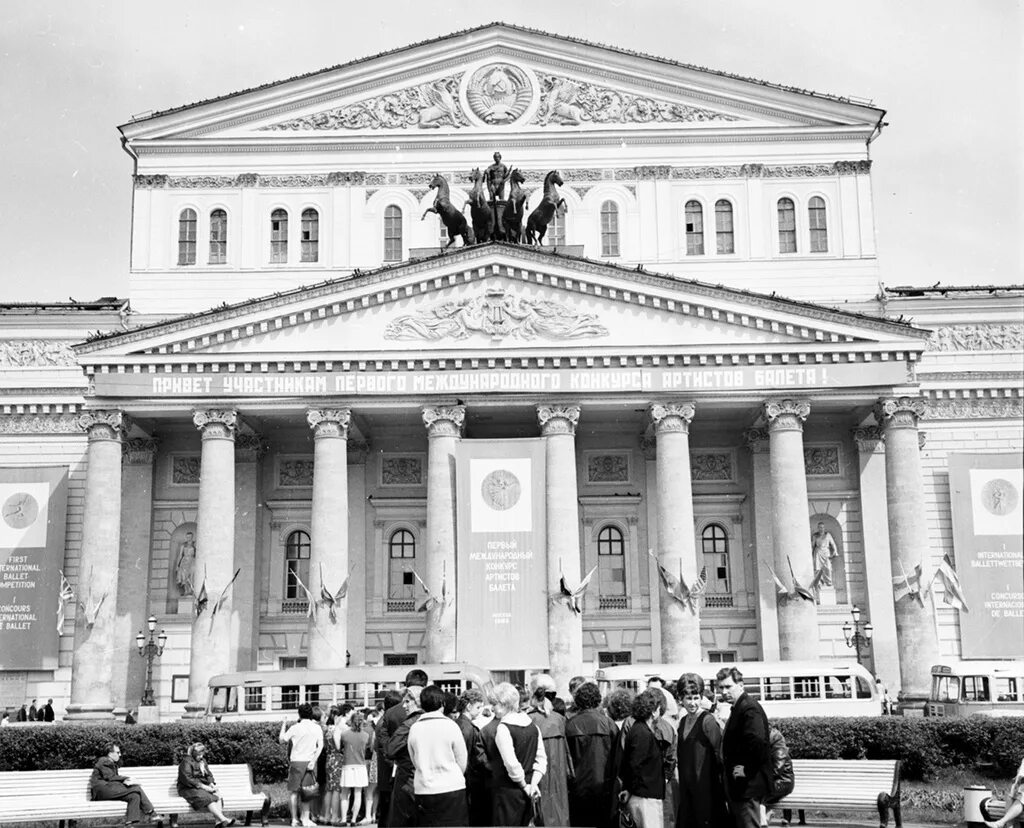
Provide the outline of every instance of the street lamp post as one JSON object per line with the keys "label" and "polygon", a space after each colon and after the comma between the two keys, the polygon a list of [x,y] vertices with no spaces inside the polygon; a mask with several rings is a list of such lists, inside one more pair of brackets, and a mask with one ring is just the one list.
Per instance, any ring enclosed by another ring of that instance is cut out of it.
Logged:
{"label": "street lamp post", "polygon": [[154,635],[158,620],[152,615],[147,619],[148,633],[148,639],[140,629],[136,637],[136,642],[140,656],[145,656],[147,663],[146,682],[140,706],[156,706],[153,691],[153,661],[162,654],[167,640],[167,634],[164,630],[154,639]]}
{"label": "street lamp post", "polygon": [[873,625],[868,621],[861,623],[861,609],[855,605],[851,609],[852,625],[848,619],[842,627],[847,646],[855,650],[858,665],[862,663],[862,653],[870,650],[873,631]]}

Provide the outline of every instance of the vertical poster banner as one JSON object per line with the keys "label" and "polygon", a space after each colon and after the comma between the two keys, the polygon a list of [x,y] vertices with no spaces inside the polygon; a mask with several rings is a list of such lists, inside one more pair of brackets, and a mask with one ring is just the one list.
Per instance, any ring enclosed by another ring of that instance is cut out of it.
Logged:
{"label": "vertical poster banner", "polygon": [[61,589],[60,570],[64,561],[67,498],[67,467],[20,468],[0,468],[0,670],[53,670],[57,668],[59,637],[57,626]]}
{"label": "vertical poster banner", "polygon": [[958,573],[968,610],[960,612],[962,655],[964,659],[1024,657],[1024,502],[1024,454],[952,454],[948,460],[954,545]]}
{"label": "vertical poster banner", "polygon": [[459,660],[491,669],[532,669],[548,667],[547,575],[545,507],[545,447],[542,439],[460,440],[456,450],[458,547],[456,648]]}

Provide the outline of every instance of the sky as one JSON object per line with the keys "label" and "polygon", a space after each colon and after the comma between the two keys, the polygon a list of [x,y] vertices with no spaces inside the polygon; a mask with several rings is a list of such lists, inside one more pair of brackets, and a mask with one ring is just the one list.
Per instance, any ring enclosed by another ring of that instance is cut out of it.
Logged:
{"label": "sky", "polygon": [[167,109],[342,63],[497,20],[799,88],[865,99],[886,110],[887,127],[870,148],[881,279],[887,285],[1022,284],[1022,184],[1024,180],[1022,0],[621,0],[519,0],[508,4],[395,0],[372,4],[333,0],[235,0],[158,2],[154,0],[0,0],[0,250],[0,302],[128,297],[132,161],[121,149],[117,127],[136,114]]}

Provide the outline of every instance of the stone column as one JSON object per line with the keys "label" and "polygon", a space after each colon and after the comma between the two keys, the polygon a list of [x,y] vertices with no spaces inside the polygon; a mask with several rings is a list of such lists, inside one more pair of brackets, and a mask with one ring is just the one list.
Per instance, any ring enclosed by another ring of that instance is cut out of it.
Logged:
{"label": "stone column", "polygon": [[[689,425],[695,413],[695,406],[692,402],[655,404],[648,409],[657,442],[656,471],[657,547],[654,551],[661,566],[673,577],[677,578],[689,588],[695,583],[702,568],[697,558],[694,534],[692,487],[689,451]],[[662,582],[660,593],[661,660],[667,663],[701,661],[700,621],[699,598],[680,600],[670,594]]]}
{"label": "stone column", "polygon": [[[132,642],[139,629],[145,631],[150,609],[148,605],[152,523],[153,465],[159,440],[149,438],[132,438],[123,443],[122,490],[117,616],[114,637],[117,642]],[[114,702],[118,710],[138,707],[144,691],[146,668],[146,660],[140,657],[135,646],[116,647],[113,657]]]}
{"label": "stone column", "polygon": [[255,670],[257,665],[258,629],[256,609],[259,605],[258,552],[258,540],[261,523],[260,512],[259,462],[265,451],[265,445],[261,436],[256,434],[235,434],[235,512],[234,569],[240,570],[232,588],[232,648],[229,660],[233,670]]}
{"label": "stone column", "polygon": [[748,546],[754,546],[752,578],[757,585],[756,613],[761,660],[768,661],[779,660],[778,594],[773,580],[765,565],[775,567],[773,523],[773,511],[768,430],[764,428],[750,428],[743,434],[751,455],[752,476],[751,481],[754,525],[753,537],[747,539]]}
{"label": "stone column", "polygon": [[812,598],[802,597],[798,590],[810,591],[813,580],[813,558],[810,545],[809,512],[803,448],[802,424],[810,412],[810,405],[803,400],[784,399],[765,401],[764,413],[768,422],[772,504],[772,524],[774,544],[774,571],[790,592],[778,601],[779,657],[783,660],[814,659],[820,654],[816,601]]}
{"label": "stone column", "polygon": [[926,507],[920,458],[918,422],[926,413],[926,404],[921,398],[901,397],[879,400],[875,407],[875,418],[882,428],[885,445],[886,489],[891,572],[897,595],[901,584],[896,584],[896,578],[909,580],[912,591],[895,601],[895,619],[900,661],[901,689],[907,701],[924,703],[930,692],[930,667],[940,659],[932,593],[924,588],[932,576],[925,511]]}
{"label": "stone column", "polygon": [[[545,442],[546,492],[546,538],[548,585],[551,592],[557,592],[560,577],[564,576],[567,584],[574,588],[581,582],[580,541],[575,433],[581,410],[577,404],[537,405],[538,419]],[[582,671],[583,659],[582,617],[573,612],[565,600],[548,603],[548,643],[550,672],[562,694],[568,693],[569,680]],[[596,595],[598,586],[594,582],[591,594]]]}
{"label": "stone column", "polygon": [[[465,407],[460,405],[423,407],[422,415],[428,434],[427,507],[424,579],[431,593],[440,597],[442,580],[448,579],[447,594],[453,595],[456,573],[455,452],[456,442],[461,435],[465,416]],[[456,659],[456,607],[453,601],[445,605],[433,606],[426,615],[425,658],[428,663],[451,662]]]}
{"label": "stone column", "polygon": [[231,670],[231,654],[232,578],[234,574],[235,484],[235,433],[237,418],[235,410],[194,410],[193,419],[202,436],[201,464],[194,577],[195,599],[191,637],[189,699],[186,705],[186,715],[198,713],[205,709],[210,676]]}
{"label": "stone column", "polygon": [[886,490],[885,451],[881,428],[876,425],[854,429],[853,438],[858,449],[859,465],[859,481],[864,557],[866,609],[874,630],[870,655],[876,676],[882,677],[893,696],[900,690],[900,662],[892,588]]}
{"label": "stone column", "polygon": [[314,473],[312,497],[310,570],[310,588],[317,605],[308,622],[308,666],[313,669],[344,668],[346,664],[348,629],[348,597],[334,598],[350,574],[349,555],[348,482],[347,455],[350,408],[335,409],[312,409],[307,411],[307,420],[314,434]]}
{"label": "stone column", "polygon": [[83,515],[82,548],[76,589],[76,606],[70,701],[67,711],[69,719],[110,719],[113,712],[113,654],[116,649],[131,649],[135,640],[115,641],[118,590],[122,479],[121,465],[123,436],[129,425],[128,417],[118,410],[94,410],[83,413],[77,422],[88,434],[86,484]]}
{"label": "stone column", "polygon": [[[351,573],[346,600],[347,606],[347,647],[352,665],[366,664],[366,635],[367,617],[370,612],[367,602],[367,582],[375,559],[372,546],[367,543],[367,511],[364,505],[367,501],[367,459],[370,449],[369,443],[348,439],[347,444],[348,497],[350,502],[358,505],[349,511],[349,569]],[[386,589],[379,587],[381,598],[386,600]]]}

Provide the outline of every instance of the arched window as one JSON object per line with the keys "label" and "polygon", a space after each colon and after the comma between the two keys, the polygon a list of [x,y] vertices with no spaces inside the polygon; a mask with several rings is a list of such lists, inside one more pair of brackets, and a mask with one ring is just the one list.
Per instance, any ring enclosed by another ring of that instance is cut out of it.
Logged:
{"label": "arched window", "polygon": [[690,200],[685,205],[685,216],[687,255],[704,255],[704,235],[702,205],[697,200]]}
{"label": "arched window", "polygon": [[288,212],[283,209],[275,209],[271,215],[271,240],[270,263],[288,263]]}
{"label": "arched window", "polygon": [[619,217],[618,206],[614,201],[606,200],[601,207],[601,244],[602,256],[619,256]]}
{"label": "arched window", "polygon": [[599,606],[603,609],[626,609],[625,543],[622,531],[617,526],[609,525],[601,528],[597,537],[599,591]]}
{"label": "arched window", "polygon": [[720,524],[710,523],[702,531],[701,539],[704,564],[707,568],[707,594],[731,595],[731,584],[729,570],[729,541],[726,531]]}
{"label": "arched window", "polygon": [[827,252],[828,248],[826,206],[823,198],[816,196],[810,199],[808,207],[808,220],[810,235],[810,252]]}
{"label": "arched window", "polygon": [[209,260],[209,264],[226,264],[227,238],[227,212],[222,209],[215,209],[210,214]]}
{"label": "arched window", "polygon": [[723,199],[716,201],[715,210],[716,240],[716,249],[718,254],[731,254],[735,253],[734,240],[733,209],[730,201]]}
{"label": "arched window", "polygon": [[194,265],[196,261],[197,219],[196,211],[190,208],[185,208],[179,216],[178,253],[178,265]]}
{"label": "arched window", "polygon": [[439,247],[445,247],[450,240],[446,227],[441,216],[438,216],[438,224],[439,226],[438,231]]}
{"label": "arched window", "polygon": [[402,235],[402,211],[398,206],[390,205],[385,208],[384,219],[384,261],[400,261],[402,257],[403,240]]}
{"label": "arched window", "polygon": [[797,253],[795,210],[794,202],[789,198],[782,198],[777,202],[779,242],[779,253]]}
{"label": "arched window", "polygon": [[289,600],[306,599],[305,591],[299,586],[299,580],[309,588],[310,535],[306,532],[299,529],[289,534],[286,541],[285,558],[285,592],[284,599]]}
{"label": "arched window", "polygon": [[415,609],[415,593],[416,585],[414,573],[416,549],[416,542],[413,533],[405,529],[398,529],[392,533],[388,545],[388,610],[393,611],[411,611]]}
{"label": "arched window", "polygon": [[301,262],[318,262],[318,234],[319,218],[317,210],[309,208],[301,213]]}

